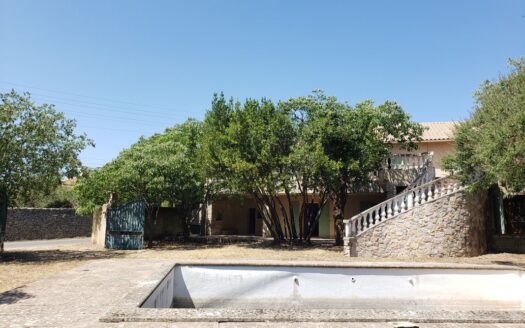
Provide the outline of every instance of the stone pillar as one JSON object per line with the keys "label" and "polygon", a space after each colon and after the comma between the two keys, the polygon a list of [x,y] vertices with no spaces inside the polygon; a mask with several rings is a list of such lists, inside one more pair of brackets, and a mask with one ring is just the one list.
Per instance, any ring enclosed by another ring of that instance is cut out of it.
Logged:
{"label": "stone pillar", "polygon": [[91,237],[92,243],[99,247],[105,247],[106,229],[106,216],[108,204],[103,204],[102,207],[96,210],[93,215],[92,230],[92,235]]}
{"label": "stone pillar", "polygon": [[357,238],[353,237],[344,237],[343,240],[343,247],[344,255],[350,257],[357,257]]}
{"label": "stone pillar", "polygon": [[213,205],[211,202],[208,202],[207,206],[206,204],[206,234],[207,236],[212,235],[213,214]]}

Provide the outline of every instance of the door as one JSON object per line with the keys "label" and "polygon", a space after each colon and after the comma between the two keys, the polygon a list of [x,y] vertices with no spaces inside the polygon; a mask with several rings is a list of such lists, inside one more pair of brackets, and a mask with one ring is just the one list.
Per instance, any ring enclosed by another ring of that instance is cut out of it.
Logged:
{"label": "door", "polygon": [[315,204],[307,204],[306,207],[306,218],[305,227],[304,232],[305,230],[305,236],[310,230],[310,226],[314,225],[311,237],[319,237],[319,223],[314,221],[319,210],[319,204],[313,203]]}
{"label": "door", "polygon": [[143,248],[144,232],[144,226],[146,215],[146,205],[144,200],[136,200],[128,203],[116,208],[108,208],[106,215],[106,234],[105,247],[111,249],[115,249],[134,250]]}
{"label": "door", "polygon": [[248,228],[248,235],[255,235],[256,231],[256,214],[257,212],[255,208],[251,208],[249,209]]}

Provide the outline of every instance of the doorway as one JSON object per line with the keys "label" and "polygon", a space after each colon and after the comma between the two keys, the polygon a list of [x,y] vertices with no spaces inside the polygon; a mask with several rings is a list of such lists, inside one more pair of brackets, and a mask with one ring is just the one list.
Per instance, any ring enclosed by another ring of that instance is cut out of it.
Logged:
{"label": "doorway", "polygon": [[306,217],[304,229],[306,235],[310,230],[310,226],[314,225],[311,237],[319,237],[319,221],[315,222],[315,219],[317,214],[319,210],[319,204],[315,203],[309,203],[311,204],[306,204]]}
{"label": "doorway", "polygon": [[251,208],[249,209],[248,228],[248,235],[255,235],[256,231],[256,225],[257,211],[255,208]]}

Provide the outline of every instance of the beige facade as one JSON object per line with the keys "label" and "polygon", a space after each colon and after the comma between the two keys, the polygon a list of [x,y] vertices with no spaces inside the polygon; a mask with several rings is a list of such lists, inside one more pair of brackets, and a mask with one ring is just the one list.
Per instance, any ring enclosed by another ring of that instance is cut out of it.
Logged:
{"label": "beige facade", "polygon": [[449,174],[443,169],[442,160],[445,155],[453,153],[454,149],[454,145],[452,140],[443,140],[441,141],[424,141],[418,144],[418,149],[410,152],[402,149],[397,144],[392,148],[391,152],[392,154],[423,153],[433,153],[433,162],[436,169],[436,177],[443,177]]}
{"label": "beige facade", "polygon": [[[236,196],[225,196],[211,203],[208,210],[208,233],[212,235],[248,235],[263,236],[263,221],[256,209],[256,204],[253,198]],[[385,200],[385,194],[380,192],[373,193],[354,193],[349,195],[345,209],[345,217],[350,217],[369,207],[379,203]],[[314,237],[329,238],[335,238],[335,230],[333,216],[333,205],[329,201],[321,211],[318,232]],[[298,196],[292,199],[292,205],[297,216],[302,203]],[[288,203],[284,197],[280,198],[288,211],[289,207]],[[299,232],[299,223],[296,218],[296,228]],[[318,204],[314,200],[313,204]]]}

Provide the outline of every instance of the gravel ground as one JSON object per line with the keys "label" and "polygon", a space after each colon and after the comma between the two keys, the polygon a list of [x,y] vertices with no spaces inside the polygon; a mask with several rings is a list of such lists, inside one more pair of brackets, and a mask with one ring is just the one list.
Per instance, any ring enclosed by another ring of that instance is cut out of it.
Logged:
{"label": "gravel ground", "polygon": [[59,247],[24,250],[9,250],[0,255],[0,293],[7,291],[44,278],[50,277],[60,272],[74,268],[87,261],[95,261],[105,259],[117,259],[121,258],[136,259],[167,259],[178,260],[215,259],[289,260],[346,261],[426,262],[466,263],[475,264],[501,264],[519,266],[525,268],[525,254],[489,254],[472,258],[418,258],[402,259],[386,258],[382,259],[372,258],[350,258],[343,256],[341,247],[326,246],[304,247],[300,246],[288,247],[276,247],[266,243],[251,243],[249,244],[217,245],[189,244],[171,244],[157,245],[151,249],[136,251],[114,251],[98,249],[88,245],[63,246]]}

